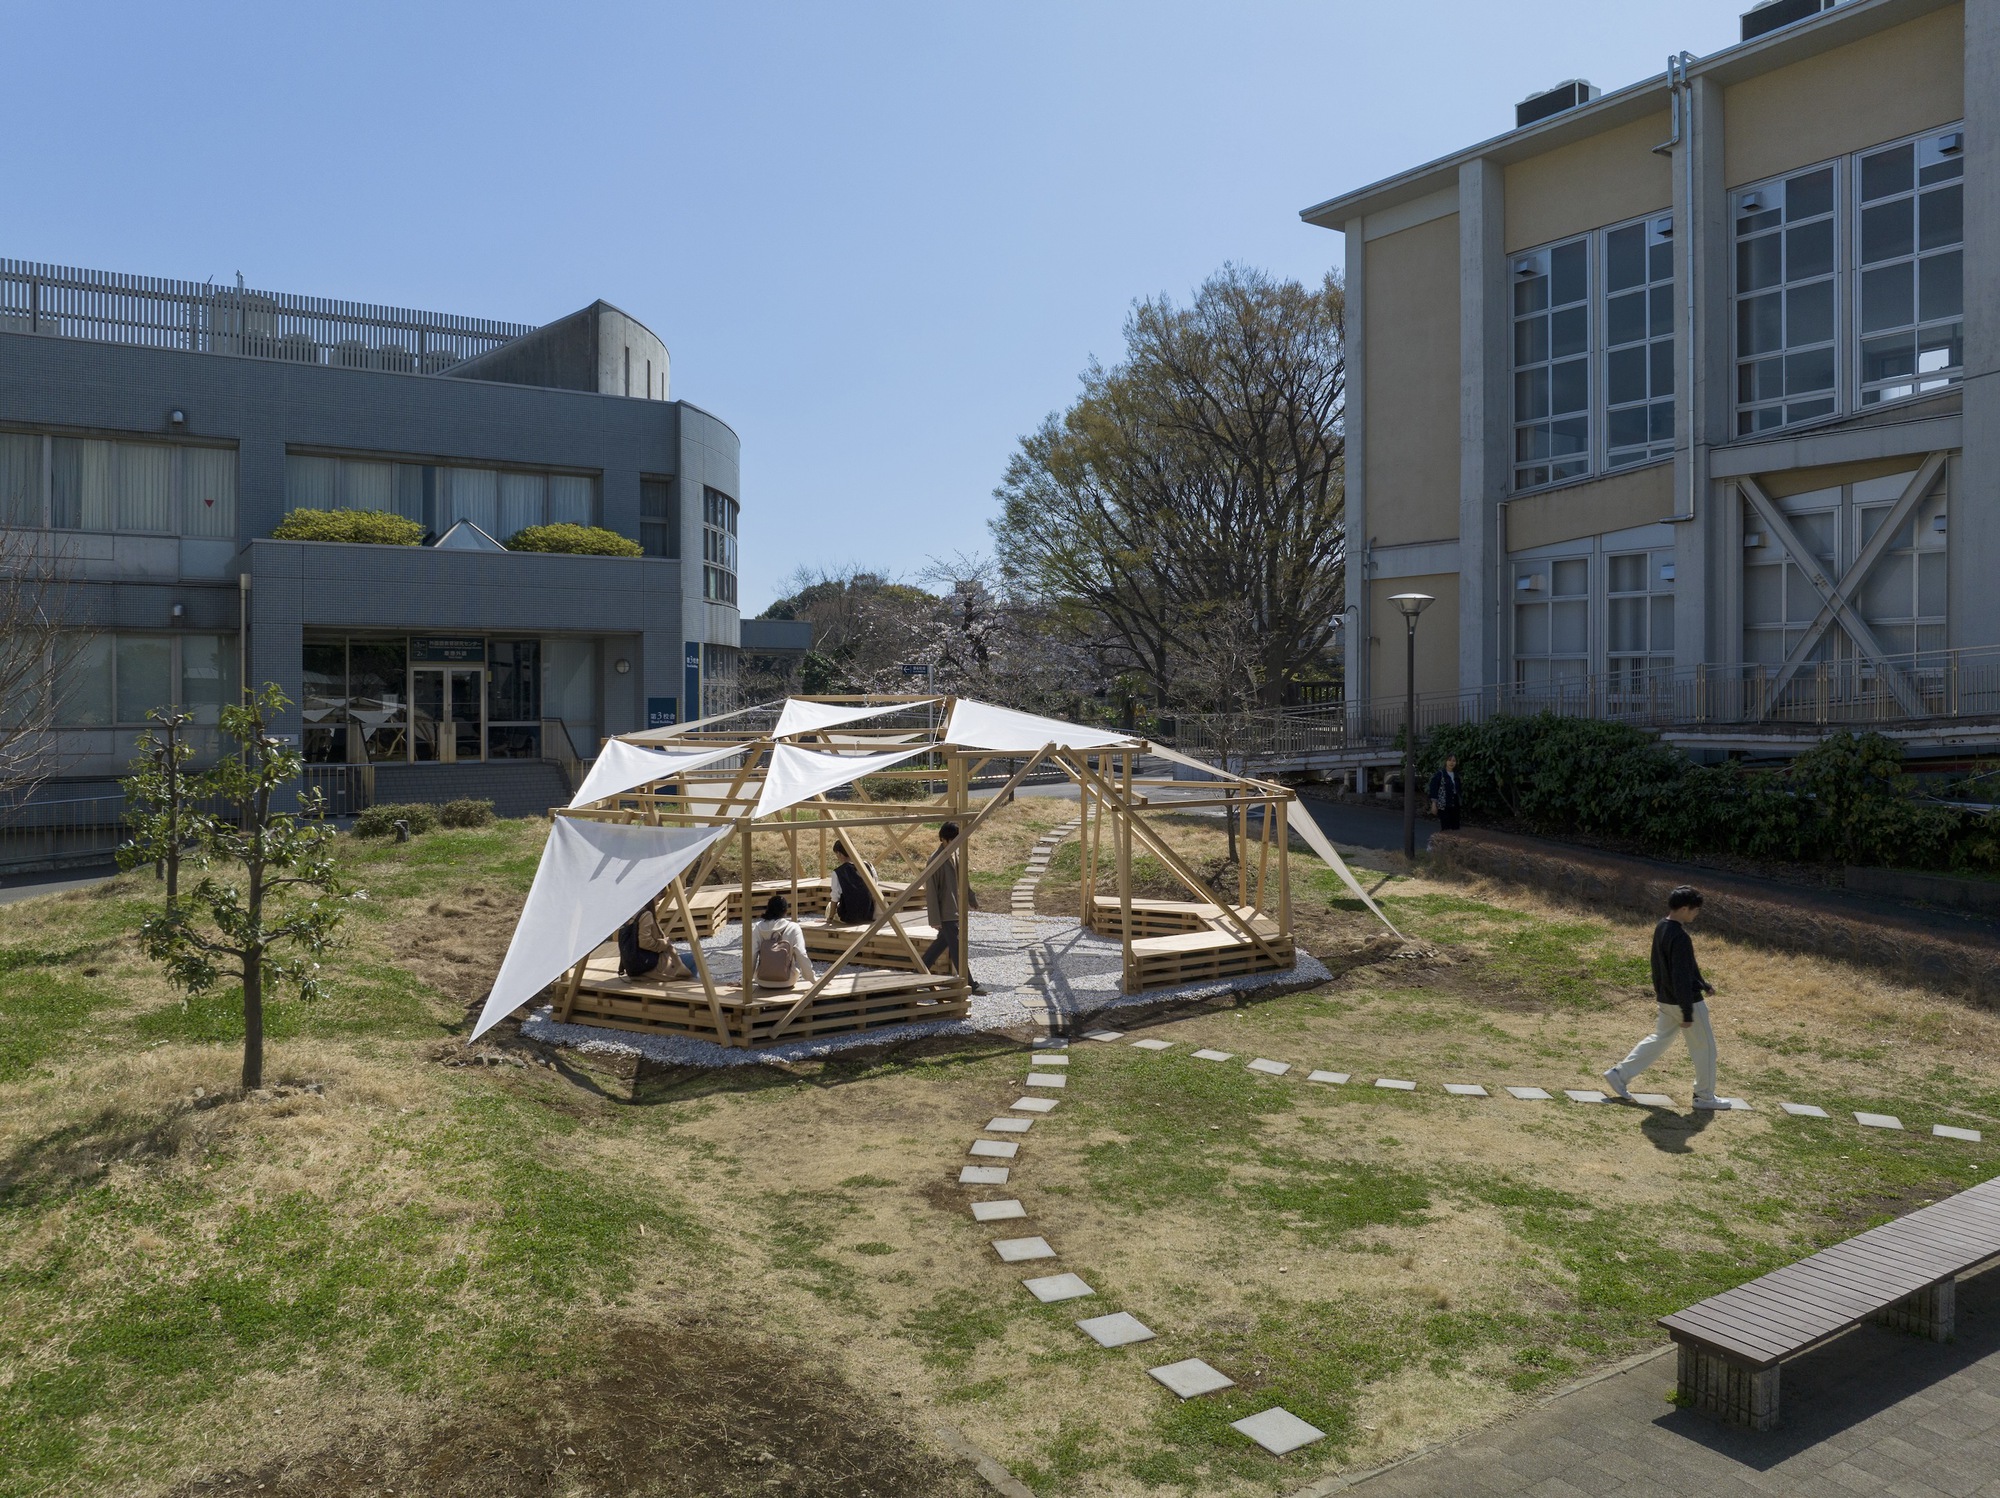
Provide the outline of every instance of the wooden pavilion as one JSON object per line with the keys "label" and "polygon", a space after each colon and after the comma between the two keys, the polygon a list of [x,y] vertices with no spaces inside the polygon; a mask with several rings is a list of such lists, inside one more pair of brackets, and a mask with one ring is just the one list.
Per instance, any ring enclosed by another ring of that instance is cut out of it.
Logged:
{"label": "wooden pavilion", "polygon": [[[608,741],[572,805],[553,812],[552,840],[479,1030],[549,986],[554,1019],[621,1030],[678,1034],[742,1048],[966,1015],[970,992],[963,972],[929,970],[923,955],[937,935],[924,916],[927,881],[955,877],[958,910],[971,911],[970,850],[984,821],[1038,769],[1057,767],[1079,789],[1083,875],[1078,918],[1089,930],[1121,941],[1125,994],[1294,967],[1289,836],[1296,829],[1363,895],[1289,788],[1188,760],[1143,740],[949,696],[807,697]],[[1240,839],[1233,900],[1218,898],[1153,823],[1161,813],[1203,811],[1232,819]],[[786,894],[819,973],[778,991],[751,984],[750,924],[772,894]],[[621,977],[613,931],[649,901],[663,930],[688,946],[688,978]],[[845,926],[828,907],[833,842],[844,841],[875,900],[872,923]],[[1183,886],[1180,899],[1135,896],[1133,858],[1143,852]],[[709,949],[730,922],[740,922],[741,978],[717,978]],[[884,881],[867,862],[867,851],[924,860],[912,879]],[[1141,774],[1141,760],[1159,755],[1201,771],[1195,780]],[[758,879],[758,851],[785,872]],[[951,843],[937,841],[934,830],[949,820],[960,828]],[[716,872],[731,851],[737,868],[725,881]],[[994,792],[975,800],[974,788],[1004,777]]]}

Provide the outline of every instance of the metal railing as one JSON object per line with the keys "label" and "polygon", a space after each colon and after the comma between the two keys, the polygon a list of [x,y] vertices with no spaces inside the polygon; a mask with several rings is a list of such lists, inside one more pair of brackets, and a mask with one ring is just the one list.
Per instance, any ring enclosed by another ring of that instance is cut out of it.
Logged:
{"label": "metal railing", "polygon": [[123,822],[125,799],[121,794],[26,802],[0,808],[0,873],[109,864],[127,833]]}
{"label": "metal railing", "polygon": [[541,721],[542,757],[557,762],[564,775],[572,795],[580,788],[594,754],[587,757],[578,752],[566,721],[558,717],[544,717]]}
{"label": "metal railing", "polygon": [[0,259],[0,331],[30,332],[62,337],[333,366],[435,374],[534,330],[531,325],[249,289]]}
{"label": "metal railing", "polygon": [[357,815],[375,803],[375,766],[371,764],[311,764],[303,767],[303,788],[307,791],[317,791],[322,799],[322,814],[328,818]]}
{"label": "metal railing", "polygon": [[[1975,649],[1933,651],[1875,661],[1824,661],[1805,666],[1780,685],[1780,672],[1763,665],[1707,664],[1674,671],[1588,675],[1549,685],[1512,685],[1461,693],[1419,694],[1415,723],[1420,737],[1451,725],[1542,713],[1617,721],[1664,733],[1762,730],[1807,734],[1839,728],[1886,730],[1954,720],[2000,722],[2000,646]],[[1284,759],[1356,751],[1388,750],[1398,743],[1407,711],[1404,699],[1392,698],[1364,704],[1326,704],[1229,718],[1183,714],[1174,726],[1176,747],[1196,755]]]}

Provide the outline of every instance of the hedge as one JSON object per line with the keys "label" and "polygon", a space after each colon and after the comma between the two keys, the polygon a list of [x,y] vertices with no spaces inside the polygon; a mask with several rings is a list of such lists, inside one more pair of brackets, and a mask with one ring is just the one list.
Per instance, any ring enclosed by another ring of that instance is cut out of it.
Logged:
{"label": "hedge", "polygon": [[466,798],[449,801],[439,810],[438,819],[441,825],[448,828],[476,828],[490,825],[494,820],[494,804],[491,800]]}
{"label": "hedge", "polygon": [[1879,734],[1835,734],[1797,758],[1787,770],[1748,769],[1739,765],[1703,766],[1629,725],[1544,714],[1445,727],[1434,734],[1420,756],[1424,777],[1456,753],[1468,813],[1543,834],[1603,836],[1670,857],[1725,853],[1770,862],[1857,864],[1979,871],[2000,869],[2000,811],[1981,816],[1920,800],[1903,768],[1901,747]]}
{"label": "hedge", "polygon": [[299,508],[289,511],[271,533],[275,539],[409,546],[421,545],[425,533],[422,525],[401,515],[373,510],[338,510],[330,511]]}
{"label": "hedge", "polygon": [[644,554],[640,544],[606,528],[563,523],[527,527],[513,534],[505,543],[508,549],[515,551],[623,557],[638,557]]}
{"label": "hedge", "polygon": [[355,836],[365,838],[390,837],[395,835],[397,821],[405,821],[412,836],[434,831],[439,824],[438,807],[425,803],[381,803],[368,808],[359,814],[352,830]]}

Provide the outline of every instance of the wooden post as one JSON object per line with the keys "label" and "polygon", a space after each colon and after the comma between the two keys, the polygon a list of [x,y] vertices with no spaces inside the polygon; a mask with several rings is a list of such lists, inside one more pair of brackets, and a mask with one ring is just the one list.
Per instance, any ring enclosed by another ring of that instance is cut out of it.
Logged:
{"label": "wooden post", "polygon": [[1238,905],[1249,904],[1247,865],[1247,798],[1234,795],[1233,789],[1225,793],[1235,804],[1227,809],[1227,813],[1235,818],[1237,825],[1236,845],[1239,851],[1237,862],[1238,890]]}
{"label": "wooden post", "polygon": [[[952,753],[951,760],[955,803],[961,827],[955,877],[959,923],[955,975],[969,983],[969,959],[971,912],[970,869],[970,776],[968,762],[962,754]],[[993,806],[1001,804],[1005,793],[996,793]]]}
{"label": "wooden post", "polygon": [[1116,845],[1120,908],[1122,959],[1122,990],[1128,995],[1136,992],[1136,960],[1133,948],[1134,937],[1132,901],[1132,816],[1129,757],[1120,755],[1126,770],[1124,790],[1118,822],[1118,839]]}
{"label": "wooden post", "polygon": [[[677,876],[670,887],[676,899],[684,927],[689,933],[690,953],[707,998],[718,1044],[729,1047],[733,1042],[713,979],[693,919],[683,879]],[[747,979],[741,987],[747,1001],[749,989]]]}
{"label": "wooden post", "polygon": [[753,862],[752,821],[747,815],[741,825],[741,907],[740,930],[742,957],[742,982],[746,999],[752,986],[753,964],[753,944],[752,940]]}
{"label": "wooden post", "polygon": [[867,861],[856,853],[853,843],[853,832],[839,821],[832,806],[821,797],[814,799],[824,818],[841,826],[841,840],[848,845],[850,854],[855,856],[856,867],[874,899],[878,909],[887,913],[889,925],[905,946],[916,971],[924,971],[924,965],[921,954],[900,922],[894,902],[889,901],[867,865]]}
{"label": "wooden post", "polygon": [[554,1018],[559,1022],[568,1022],[586,970],[589,953],[570,970],[555,1009]]}
{"label": "wooden post", "polygon": [[[1281,939],[1289,939],[1292,934],[1292,912],[1289,873],[1289,799],[1280,799],[1275,804],[1279,891],[1279,905],[1278,916]],[[1273,813],[1267,810],[1267,822]]]}

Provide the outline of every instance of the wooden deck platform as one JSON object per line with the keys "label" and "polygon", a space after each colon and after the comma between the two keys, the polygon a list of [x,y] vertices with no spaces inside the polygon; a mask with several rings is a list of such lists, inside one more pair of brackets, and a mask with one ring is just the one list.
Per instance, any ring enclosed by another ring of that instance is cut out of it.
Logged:
{"label": "wooden deck platform", "polygon": [[[1137,937],[1156,937],[1182,934],[1210,929],[1210,923],[1222,915],[1218,905],[1185,900],[1149,899],[1134,898],[1131,902],[1133,934]],[[1116,939],[1123,936],[1122,904],[1116,896],[1097,895],[1084,922],[1094,933]]]}
{"label": "wooden deck platform", "polygon": [[1779,1363],[1871,1318],[1941,1342],[1952,1337],[1957,1276],[2000,1256],[2000,1179],[1994,1179],[1660,1320],[1680,1348],[1680,1393],[1689,1402],[1736,1424],[1767,1430],[1779,1423]]}
{"label": "wooden deck platform", "polygon": [[967,1012],[969,991],[956,976],[884,972],[844,972],[836,976],[780,1037],[772,1033],[807,984],[790,990],[753,987],[747,996],[739,983],[717,983],[713,1002],[699,981],[666,982],[619,977],[615,949],[602,948],[589,959],[575,995],[565,1003],[560,983],[554,1017],[561,1021],[636,1032],[677,1034],[740,1047],[868,1030],[934,1019],[962,1018]]}
{"label": "wooden deck platform", "polygon": [[1235,929],[1211,927],[1202,931],[1136,939],[1132,944],[1139,992],[1187,983],[1238,977],[1256,973],[1288,970],[1297,963],[1293,939],[1278,937],[1275,924],[1260,917],[1256,926],[1270,950],[1259,947]]}

